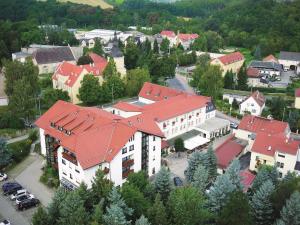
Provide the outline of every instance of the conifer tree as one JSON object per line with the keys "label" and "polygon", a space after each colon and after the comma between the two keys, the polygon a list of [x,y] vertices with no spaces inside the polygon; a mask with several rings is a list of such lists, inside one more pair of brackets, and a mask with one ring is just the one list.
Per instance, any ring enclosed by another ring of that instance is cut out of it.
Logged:
{"label": "conifer tree", "polygon": [[235,187],[231,182],[228,176],[229,175],[224,174],[219,176],[218,176],[214,184],[211,188],[208,195],[209,205],[211,211],[217,214],[219,214],[224,205],[226,205],[231,193],[235,191]]}
{"label": "conifer tree", "polygon": [[11,154],[8,150],[7,143],[5,139],[1,137],[0,138],[0,170],[3,166],[4,167],[10,163],[11,159]]}
{"label": "conifer tree", "polygon": [[234,89],[234,75],[232,71],[230,71],[232,70],[228,71],[225,73],[224,80],[224,88],[227,89]]}
{"label": "conifer tree", "polygon": [[204,193],[207,186],[208,186],[209,182],[208,177],[209,179],[208,172],[204,166],[203,165],[199,165],[196,170],[194,174],[193,179],[192,185],[199,190],[200,190],[201,193]]}
{"label": "conifer tree", "polygon": [[259,169],[255,179],[252,185],[252,190],[255,191],[267,180],[269,180],[275,185],[277,184],[278,180],[278,172],[276,167],[274,166],[272,167],[264,165],[259,168]]}
{"label": "conifer tree", "polygon": [[159,52],[159,46],[156,38],[154,41],[153,48],[153,52],[156,54],[160,53]]}
{"label": "conifer tree", "polygon": [[248,77],[246,71],[246,64],[244,63],[242,67],[240,69],[237,75],[237,81],[238,89],[241,90],[247,90],[248,86]]}
{"label": "conifer tree", "polygon": [[62,188],[58,188],[57,191],[56,191],[51,203],[50,203],[48,207],[49,223],[52,225],[58,225],[59,223],[59,221],[58,221],[61,215],[60,210],[62,207],[64,201],[69,193],[68,193]]}
{"label": "conifer tree", "polygon": [[32,224],[35,225],[52,225],[49,222],[49,217],[47,212],[41,207],[39,207],[37,211],[34,214],[32,220]]}
{"label": "conifer tree", "polygon": [[117,76],[119,75],[117,71],[116,64],[113,58],[111,57],[110,56],[108,63],[103,72],[103,77],[106,78],[112,76]]}
{"label": "conifer tree", "polygon": [[148,209],[147,214],[150,221],[152,225],[167,225],[168,223],[167,215],[165,206],[161,200],[160,194],[157,194],[153,206]]}
{"label": "conifer tree", "polygon": [[[94,204],[98,204],[101,199],[106,199],[108,196],[112,188],[112,183],[110,180],[106,179],[104,174],[102,170],[100,169],[99,168],[96,172],[94,179],[93,177],[92,186],[92,190],[91,192],[94,200]],[[103,206],[105,207],[106,205],[106,201],[105,201]]]}
{"label": "conifer tree", "polygon": [[151,225],[147,218],[143,215],[137,220],[136,219],[135,225]]}
{"label": "conifer tree", "polygon": [[281,221],[284,223],[282,224],[291,225],[300,225],[300,194],[297,190],[296,192],[294,192],[286,202],[285,206],[282,208],[281,215]]}
{"label": "conifer tree", "polygon": [[104,198],[100,203],[94,206],[94,210],[92,215],[91,218],[91,225],[99,225],[103,223],[103,206]]}
{"label": "conifer tree", "polygon": [[160,194],[162,198],[163,201],[166,201],[168,197],[170,192],[171,192],[173,186],[171,181],[170,172],[164,167],[162,167],[160,171],[156,175],[154,183],[156,192]]}
{"label": "conifer tree", "polygon": [[229,167],[226,169],[226,173],[228,176],[230,180],[235,187],[235,190],[240,191],[244,190],[243,189],[243,186],[241,182],[240,169],[240,163],[238,159],[234,159],[231,163]]}
{"label": "conifer tree", "polygon": [[101,56],[105,55],[104,54],[104,53],[101,41],[99,38],[96,38],[95,42],[94,47],[92,50],[93,52]]}
{"label": "conifer tree", "polygon": [[205,166],[206,169],[207,167],[205,161],[207,160],[206,156],[208,156],[204,153],[200,152],[193,152],[188,160],[188,166],[185,172],[186,179],[190,182],[193,182],[194,174],[198,166],[201,165]]}
{"label": "conifer tree", "polygon": [[208,169],[209,179],[210,181],[214,181],[216,178],[218,174],[217,173],[217,160],[216,156],[212,147],[212,145],[210,145],[206,154],[206,161],[204,161],[206,166],[207,171]]}
{"label": "conifer tree", "polygon": [[270,199],[271,195],[275,188],[275,187],[271,180],[266,180],[254,194],[250,203],[252,209],[252,213],[254,217],[255,221],[257,225],[268,225],[272,224],[273,220],[273,214],[272,216],[273,211],[272,204]]}

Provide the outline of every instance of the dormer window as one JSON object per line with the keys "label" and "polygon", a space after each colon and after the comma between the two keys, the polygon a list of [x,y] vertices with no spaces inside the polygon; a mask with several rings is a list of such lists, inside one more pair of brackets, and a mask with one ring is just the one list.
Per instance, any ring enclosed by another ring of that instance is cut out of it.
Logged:
{"label": "dormer window", "polygon": [[59,131],[63,131],[63,128],[59,126],[58,129]]}
{"label": "dormer window", "polygon": [[166,123],[163,123],[163,128],[165,129],[167,127]]}
{"label": "dormer window", "polygon": [[175,121],[173,121],[172,123],[173,127],[175,125]]}
{"label": "dormer window", "polygon": [[50,125],[51,127],[55,127],[55,123],[53,122],[51,122]]}
{"label": "dormer window", "polygon": [[67,131],[67,135],[71,135],[71,131]]}

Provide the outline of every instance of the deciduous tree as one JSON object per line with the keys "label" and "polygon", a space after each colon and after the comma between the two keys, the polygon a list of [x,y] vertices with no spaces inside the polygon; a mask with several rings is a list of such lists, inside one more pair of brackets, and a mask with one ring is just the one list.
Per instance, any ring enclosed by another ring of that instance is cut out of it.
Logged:
{"label": "deciduous tree", "polygon": [[100,86],[98,78],[91,74],[88,74],[87,76],[86,74],[81,82],[81,86],[79,89],[79,93],[78,98],[86,105],[94,105],[100,102]]}
{"label": "deciduous tree", "polygon": [[126,81],[126,91],[128,96],[136,96],[139,92],[144,83],[144,82],[148,82],[151,80],[150,75],[148,70],[144,69],[133,69],[135,70],[130,70],[127,72]]}
{"label": "deciduous tree", "polygon": [[153,205],[149,208],[147,214],[150,221],[152,225],[167,225],[169,224],[165,206],[161,200],[160,194],[157,194]]}

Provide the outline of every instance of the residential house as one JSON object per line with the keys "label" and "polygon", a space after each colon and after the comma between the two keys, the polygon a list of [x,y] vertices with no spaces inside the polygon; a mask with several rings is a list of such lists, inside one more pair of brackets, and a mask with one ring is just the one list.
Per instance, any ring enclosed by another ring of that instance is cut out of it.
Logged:
{"label": "residential house", "polygon": [[240,114],[250,113],[251,115],[260,116],[265,106],[266,99],[265,98],[263,94],[258,91],[255,91],[246,99],[240,104]]}
{"label": "residential house", "polygon": [[246,72],[248,77],[248,86],[251,87],[268,87],[269,85],[269,80],[262,76],[260,73],[259,69],[255,68],[248,67]]}
{"label": "residential house", "polygon": [[225,76],[226,72],[231,71],[236,74],[238,73],[238,72],[242,66],[245,60],[244,55],[239,52],[235,52],[213,59],[211,62],[212,65],[219,65],[222,71],[222,75]]}
{"label": "residential house", "polygon": [[164,40],[165,38],[169,40],[170,42],[170,47],[177,45],[177,38],[175,32],[168,30],[165,30],[161,31],[160,35],[161,35]]}
{"label": "residential house", "polygon": [[18,61],[22,63],[25,63],[26,59],[32,56],[31,55],[31,54],[24,52],[20,51],[22,52],[18,52],[12,53],[12,60],[14,61]]}
{"label": "residential house", "polygon": [[279,63],[278,59],[273,55],[272,54],[270,55],[266,56],[268,57],[263,58],[263,61],[266,62],[270,62]]}
{"label": "residential house", "polygon": [[281,51],[279,57],[279,62],[284,68],[284,70],[293,70],[297,72],[298,74],[300,71],[300,53],[296,52],[291,52]]}
{"label": "residential house", "polygon": [[295,108],[298,109],[300,109],[300,88],[299,88],[295,90],[295,102],[294,105],[295,103]]}
{"label": "residential house", "polygon": [[194,42],[199,36],[198,34],[189,34],[179,33],[177,36],[177,41],[178,45],[179,43],[183,46],[184,50],[188,50]]}
{"label": "residential house", "polygon": [[90,53],[90,57],[92,57],[93,63],[89,65],[83,65],[79,66],[72,64],[68,62],[64,62],[60,64],[55,72],[52,77],[53,89],[60,89],[68,92],[72,103],[77,104],[81,102],[78,97],[79,91],[80,86],[81,88],[81,82],[86,74],[91,74],[98,78],[100,84],[102,84],[103,80],[102,74],[107,64],[108,63],[106,59],[94,53]]}
{"label": "residential house", "polygon": [[283,66],[278,63],[271,61],[273,62],[267,61],[251,61],[249,68],[254,68],[259,70],[259,74],[262,76],[270,78],[270,77],[279,78],[280,78],[281,74],[283,71]]}

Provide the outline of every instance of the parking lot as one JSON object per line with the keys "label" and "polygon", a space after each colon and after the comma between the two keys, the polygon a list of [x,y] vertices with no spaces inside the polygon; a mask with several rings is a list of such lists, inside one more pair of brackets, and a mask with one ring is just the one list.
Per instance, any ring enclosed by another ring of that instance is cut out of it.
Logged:
{"label": "parking lot", "polygon": [[[43,158],[38,155],[33,153],[19,165],[15,168],[9,174],[9,181],[15,181],[19,183],[32,194],[38,199],[40,200],[42,206],[47,206],[51,201],[54,191],[46,187],[38,181],[42,173],[41,166],[42,168]],[[0,197],[0,217],[7,219],[14,225],[27,225],[31,224],[31,219],[33,215],[37,208],[34,207],[23,211],[17,211],[15,201],[11,201],[8,196],[1,194]]]}
{"label": "parking lot", "polygon": [[294,76],[295,76],[295,72],[293,71],[285,71],[287,72],[282,72],[281,77],[281,81],[270,82],[270,84],[272,87],[281,88],[286,88],[290,82],[291,84],[292,82],[290,78]]}

